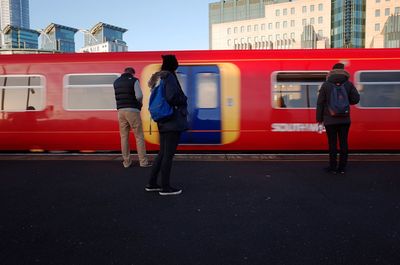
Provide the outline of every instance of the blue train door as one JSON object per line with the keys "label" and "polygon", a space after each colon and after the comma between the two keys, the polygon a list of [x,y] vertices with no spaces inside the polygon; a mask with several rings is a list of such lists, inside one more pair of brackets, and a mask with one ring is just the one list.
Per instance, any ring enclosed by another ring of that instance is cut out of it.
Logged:
{"label": "blue train door", "polygon": [[189,126],[189,131],[183,133],[181,139],[181,144],[221,144],[221,94],[220,75],[218,67],[210,65],[212,66],[181,66],[178,68],[177,75],[183,90],[188,98]]}

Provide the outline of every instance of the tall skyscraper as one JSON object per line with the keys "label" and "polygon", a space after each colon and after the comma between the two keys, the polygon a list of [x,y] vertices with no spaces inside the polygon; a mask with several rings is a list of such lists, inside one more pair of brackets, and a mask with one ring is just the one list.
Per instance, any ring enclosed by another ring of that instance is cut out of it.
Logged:
{"label": "tall skyscraper", "polygon": [[29,11],[29,0],[0,0],[0,30],[2,30],[8,25],[29,29],[30,28]]}
{"label": "tall skyscraper", "polygon": [[365,39],[366,5],[366,0],[332,0],[332,24],[331,28],[332,32],[331,45],[332,48],[365,48]]}

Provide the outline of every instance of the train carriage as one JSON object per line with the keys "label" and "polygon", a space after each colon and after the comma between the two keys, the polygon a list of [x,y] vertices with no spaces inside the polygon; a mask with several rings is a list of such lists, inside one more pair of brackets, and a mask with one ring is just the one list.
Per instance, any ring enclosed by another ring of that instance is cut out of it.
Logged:
{"label": "train carriage", "polygon": [[[176,55],[180,63],[177,74],[188,99],[190,130],[184,133],[181,140],[180,150],[216,151],[317,151],[326,149],[326,136],[317,133],[315,111],[318,89],[334,63],[343,62],[361,96],[360,104],[351,107],[352,125],[349,138],[351,150],[368,151],[400,151],[400,49],[332,49],[328,50],[283,50],[140,52],[119,53],[0,55],[0,151],[119,151],[120,143],[114,93],[112,84],[126,66],[134,66],[144,94],[144,106],[142,114],[147,150],[156,150],[158,146],[157,126],[151,119],[147,109],[149,93],[147,82],[151,75],[160,68],[162,54],[172,53]],[[132,148],[136,146],[132,137]]]}

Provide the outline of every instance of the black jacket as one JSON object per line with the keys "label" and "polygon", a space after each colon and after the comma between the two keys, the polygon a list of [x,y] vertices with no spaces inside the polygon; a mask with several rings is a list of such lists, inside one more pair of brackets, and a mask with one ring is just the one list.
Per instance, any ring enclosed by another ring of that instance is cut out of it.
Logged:
{"label": "black jacket", "polygon": [[349,104],[353,105],[358,103],[360,99],[360,95],[355,87],[349,80],[349,74],[345,70],[339,69],[333,69],[328,75],[327,81],[323,83],[319,91],[317,103],[316,115],[316,119],[318,123],[323,123],[324,125],[345,124],[351,124],[350,113],[348,116],[336,117],[330,116],[328,108],[328,104],[333,86],[332,84],[343,84],[347,92],[349,99]]}
{"label": "black jacket", "polygon": [[161,121],[157,123],[159,132],[164,132],[183,131],[188,129],[188,124],[187,117],[188,113],[187,108],[187,98],[183,91],[175,74],[171,72],[165,71],[161,71],[154,74],[149,81],[148,86],[153,89],[163,78],[165,85],[165,97],[168,103],[174,108],[174,112],[172,116],[166,120]]}
{"label": "black jacket", "polygon": [[142,106],[141,102],[138,101],[135,94],[134,85],[135,83],[138,79],[132,76],[131,74],[127,73],[123,73],[120,77],[116,79],[113,85],[114,85],[115,96],[117,105],[117,109],[126,108],[135,108],[140,110]]}

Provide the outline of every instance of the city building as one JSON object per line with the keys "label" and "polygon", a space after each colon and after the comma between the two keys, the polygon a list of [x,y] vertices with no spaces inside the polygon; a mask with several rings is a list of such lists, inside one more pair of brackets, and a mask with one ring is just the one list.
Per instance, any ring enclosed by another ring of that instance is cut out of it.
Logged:
{"label": "city building", "polygon": [[123,34],[128,30],[126,29],[110,25],[102,22],[98,22],[91,30],[81,30],[84,34],[84,47],[80,49],[80,52],[123,52],[128,50],[127,44],[123,39]]}
{"label": "city building", "polygon": [[75,52],[75,33],[79,30],[74,28],[52,23],[44,29],[41,33],[41,49],[46,50],[52,51],[69,52]]}
{"label": "city building", "polygon": [[366,12],[366,0],[332,0],[332,24],[331,28],[332,32],[331,37],[331,48],[365,48],[365,34]]}
{"label": "city building", "polygon": [[[271,1],[249,0],[227,0],[209,4],[210,12],[210,49],[288,49],[311,48],[329,48],[330,43],[331,7],[331,0],[325,0],[291,1],[292,0]],[[263,10],[256,13],[255,8]]]}
{"label": "city building", "polygon": [[29,29],[7,25],[2,31],[3,42],[2,49],[38,49],[38,41],[39,31]]}
{"label": "city building", "polygon": [[365,48],[385,48],[400,47],[400,0],[367,0],[366,21],[366,25],[368,25],[365,30]]}
{"label": "city building", "polygon": [[8,25],[29,29],[30,28],[29,11],[29,0],[0,0],[0,30],[2,30]]}
{"label": "city building", "polygon": [[210,38],[209,43],[210,49],[289,49],[312,48],[379,48],[400,47],[400,0],[274,0],[224,0],[209,4],[209,26]]}

